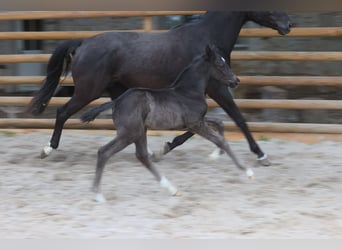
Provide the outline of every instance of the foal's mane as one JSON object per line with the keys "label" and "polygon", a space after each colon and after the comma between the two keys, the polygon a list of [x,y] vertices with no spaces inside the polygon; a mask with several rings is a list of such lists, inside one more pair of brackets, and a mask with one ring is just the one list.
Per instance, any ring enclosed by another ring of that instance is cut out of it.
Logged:
{"label": "foal's mane", "polygon": [[205,61],[205,55],[201,54],[194,58],[191,63],[186,66],[177,76],[176,78],[172,83],[169,88],[173,88],[173,87],[177,86],[180,81],[183,80],[183,76],[191,69],[194,64],[198,63],[198,61]]}

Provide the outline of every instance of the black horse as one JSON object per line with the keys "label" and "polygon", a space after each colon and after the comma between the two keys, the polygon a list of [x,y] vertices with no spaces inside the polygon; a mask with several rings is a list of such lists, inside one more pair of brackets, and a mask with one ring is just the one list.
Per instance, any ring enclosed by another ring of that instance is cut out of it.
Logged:
{"label": "black horse", "polygon": [[146,135],[147,129],[164,129],[168,130],[177,129],[185,129],[198,134],[212,142],[228,154],[239,169],[244,170],[249,177],[253,177],[253,171],[240,164],[230,149],[228,144],[223,137],[209,128],[205,118],[207,108],[205,91],[208,84],[212,84],[213,80],[222,84],[235,86],[238,81],[237,77],[233,74],[223,58],[214,49],[207,46],[205,53],[194,58],[189,66],[182,71],[170,87],[162,89],[131,88],[114,101],[108,102],[87,111],[81,117],[82,122],[88,122],[94,119],[100,112],[113,107],[113,120],[115,124],[117,132],[117,136],[111,141],[99,149],[97,161],[96,174],[93,186],[93,191],[97,194],[95,198],[99,201],[105,201],[99,187],[104,167],[109,158],[129,145],[134,143],[136,148],[136,157],[144,165],[148,168],[161,185],[169,190],[172,195],[177,195],[178,191],[166,178],[161,176],[155,168],[149,156],[147,148],[147,139]]}
{"label": "black horse", "polygon": [[[279,11],[258,11],[246,12],[242,11],[224,12],[218,12],[207,12],[200,20],[178,26],[164,33],[107,32],[82,40],[72,40],[62,43],[54,52],[48,63],[47,74],[44,84],[32,100],[29,106],[29,110],[32,114],[37,115],[43,112],[54,93],[59,83],[61,74],[71,63],[72,74],[75,84],[74,94],[68,102],[57,110],[56,120],[53,135],[48,145],[42,150],[42,157],[47,156],[52,150],[58,147],[63,127],[65,123],[72,115],[107,91],[113,100],[132,87],[162,88],[168,86],[185,66],[189,64],[194,57],[200,53],[202,48],[207,44],[216,44],[230,66],[230,55],[242,26],[248,21],[253,21],[261,25],[275,29],[283,36],[290,31],[290,22],[287,14]],[[236,123],[248,140],[251,150],[267,165],[267,158],[253,138],[244,119],[236,105],[229,90],[226,85],[213,82],[208,86],[206,93],[219,104]],[[165,153],[186,140],[194,134],[190,132],[186,132],[175,139],[172,143],[168,143]]]}

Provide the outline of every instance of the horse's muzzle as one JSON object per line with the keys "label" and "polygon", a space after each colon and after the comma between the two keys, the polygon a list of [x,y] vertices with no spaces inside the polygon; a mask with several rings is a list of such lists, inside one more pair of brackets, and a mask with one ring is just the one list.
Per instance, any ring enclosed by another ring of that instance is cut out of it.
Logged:
{"label": "horse's muzzle", "polygon": [[289,21],[288,24],[278,28],[278,32],[280,35],[284,35],[288,34],[291,30],[292,25]]}

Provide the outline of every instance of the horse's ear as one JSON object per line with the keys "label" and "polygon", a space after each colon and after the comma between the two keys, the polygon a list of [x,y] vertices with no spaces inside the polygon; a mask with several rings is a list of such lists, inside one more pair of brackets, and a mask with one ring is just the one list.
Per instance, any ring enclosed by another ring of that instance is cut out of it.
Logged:
{"label": "horse's ear", "polygon": [[212,50],[211,46],[207,45],[206,48],[206,55],[205,53],[206,57],[206,60],[210,60],[210,58],[211,58],[213,54],[213,50]]}

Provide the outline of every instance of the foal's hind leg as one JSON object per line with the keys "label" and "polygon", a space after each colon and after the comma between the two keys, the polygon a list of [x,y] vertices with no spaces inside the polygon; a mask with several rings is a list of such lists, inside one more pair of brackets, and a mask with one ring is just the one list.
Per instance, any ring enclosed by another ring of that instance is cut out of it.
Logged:
{"label": "foal's hind leg", "polygon": [[248,169],[242,165],[240,164],[235,155],[234,155],[224,137],[213,131],[213,130],[209,128],[205,122],[202,122],[200,125],[195,127],[191,128],[192,131],[207,139],[212,142],[224,151],[229,155],[236,166],[240,169],[246,172],[246,173],[249,178],[253,178],[254,174],[252,170],[248,168]]}
{"label": "foal's hind leg", "polygon": [[111,156],[127,147],[132,142],[127,141],[124,136],[122,136],[118,135],[117,137],[105,145],[101,147],[98,151],[97,160],[96,172],[94,181],[92,189],[96,194],[95,200],[99,202],[103,202],[106,200],[105,199],[100,190],[100,184],[104,168],[106,163]]}
{"label": "foal's hind leg", "polygon": [[147,148],[147,144],[146,133],[144,133],[144,135],[139,138],[135,143],[136,147],[136,155],[137,159],[139,159],[143,165],[147,167],[147,169],[151,172],[162,187],[168,190],[171,194],[172,195],[179,195],[179,193],[176,187],[175,187],[168,181],[166,177],[160,175],[154,166],[149,156],[149,154]]}

